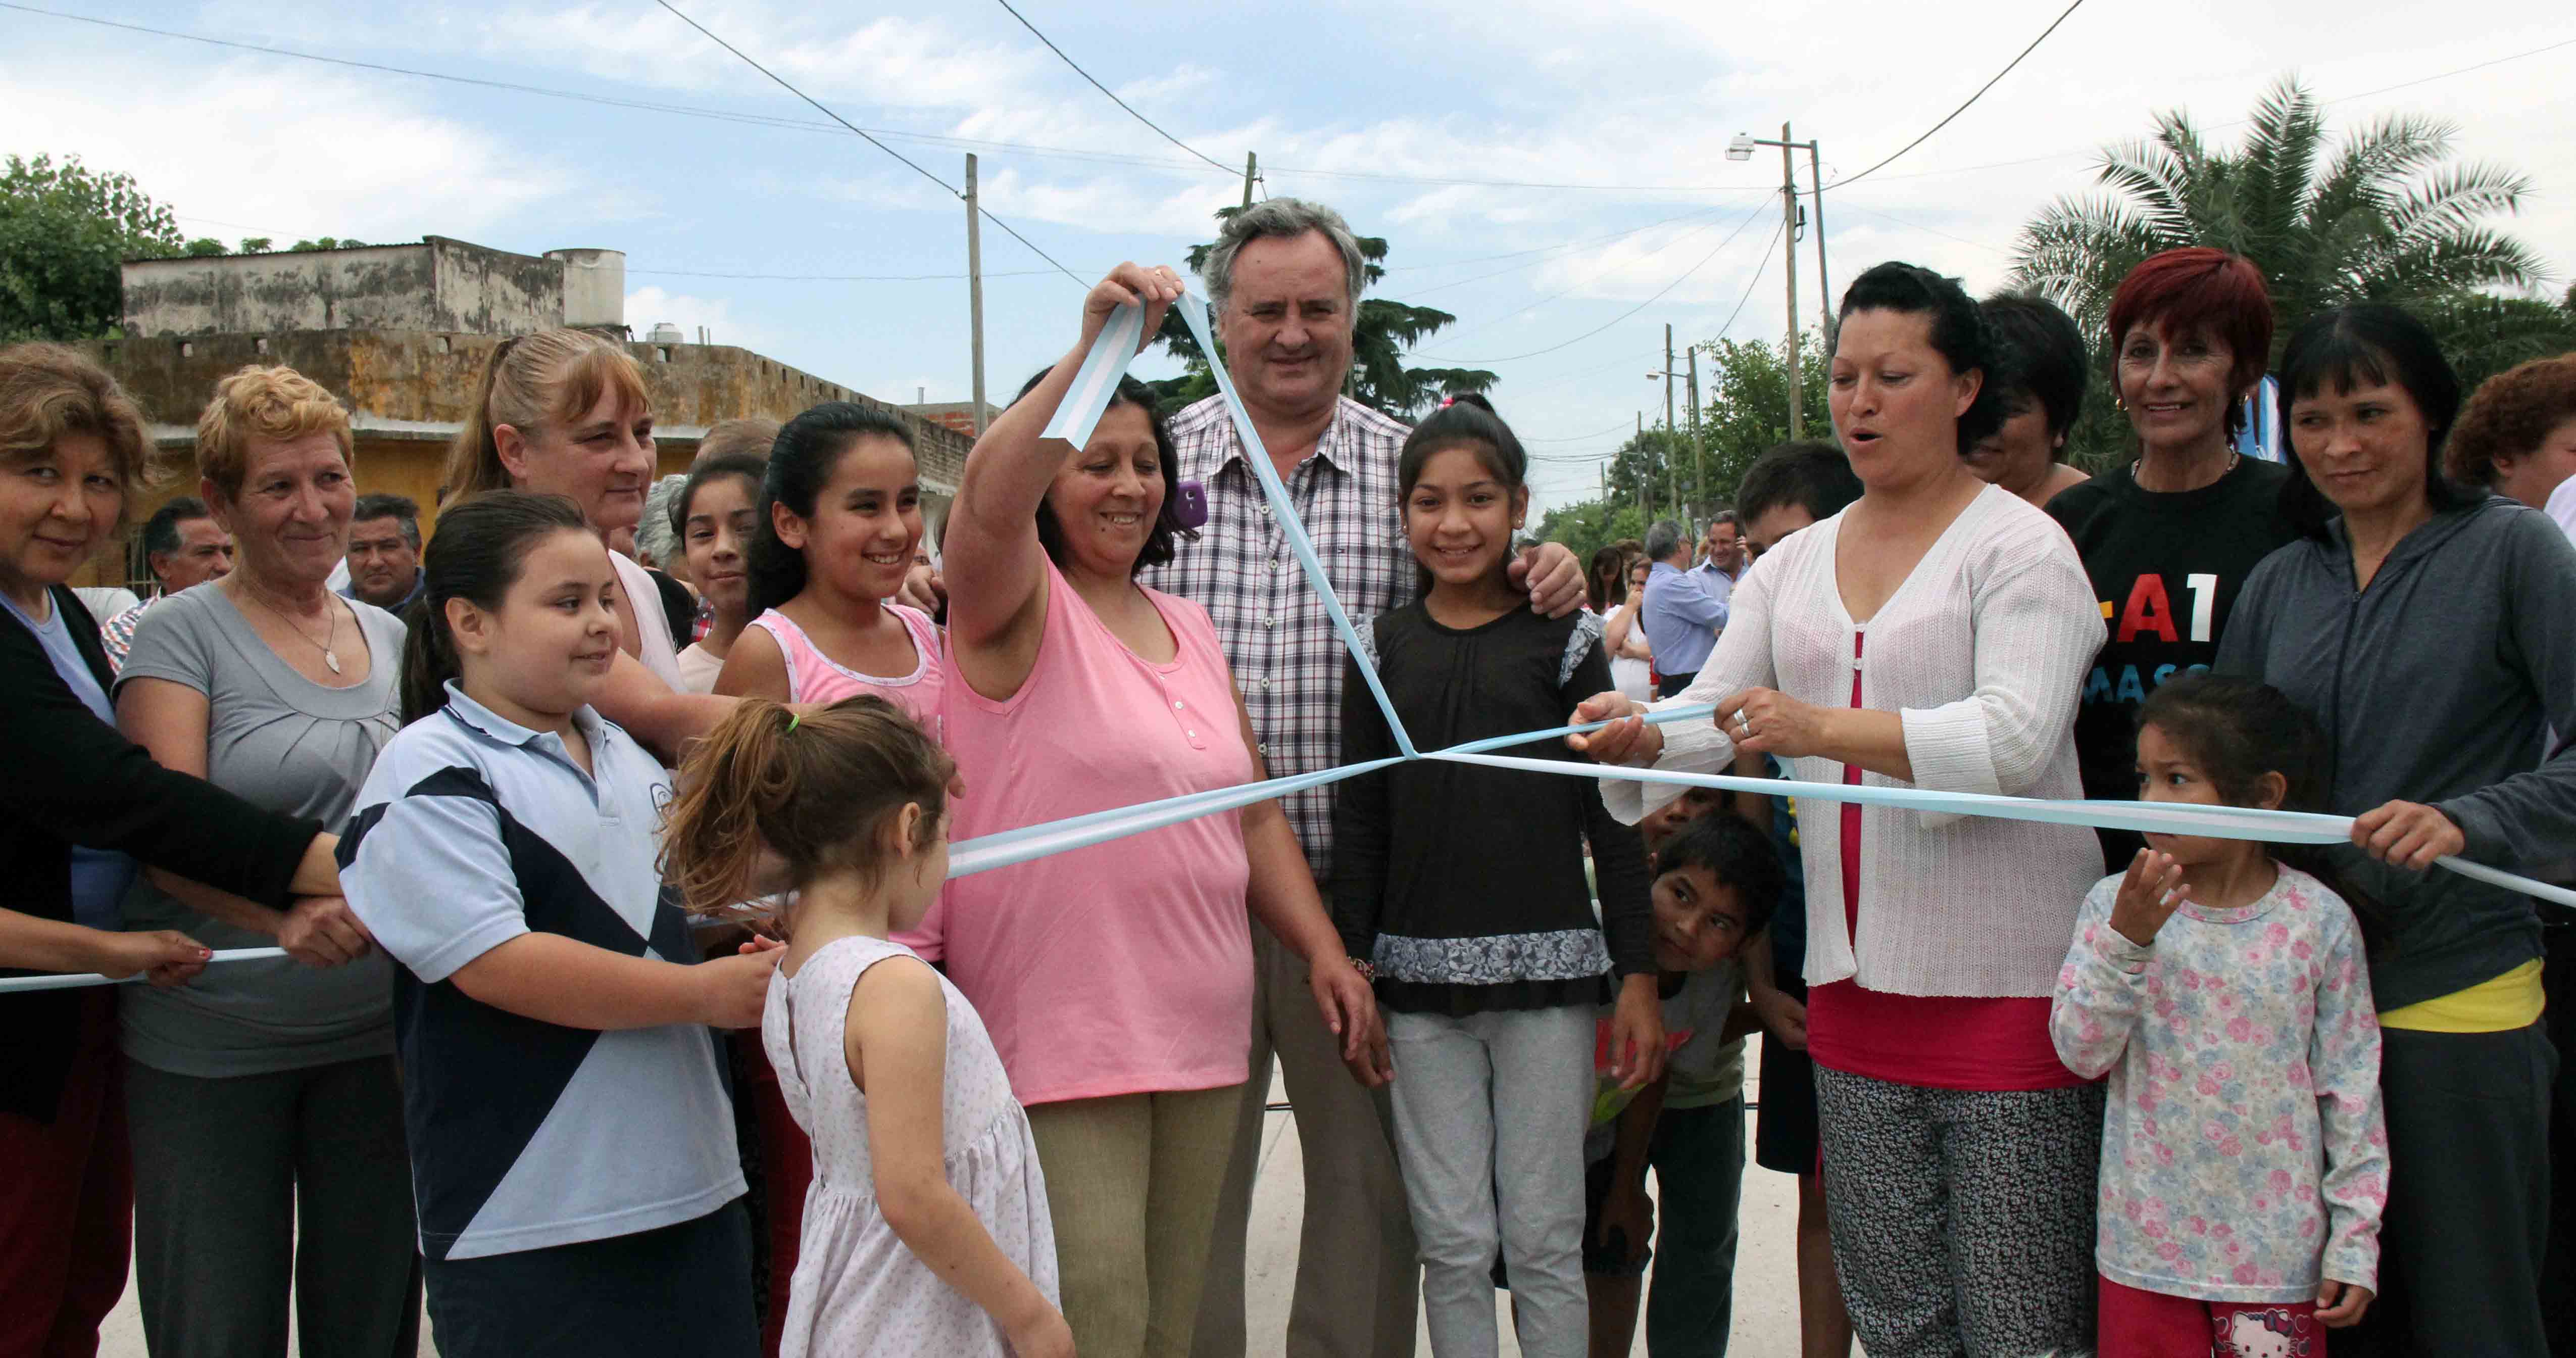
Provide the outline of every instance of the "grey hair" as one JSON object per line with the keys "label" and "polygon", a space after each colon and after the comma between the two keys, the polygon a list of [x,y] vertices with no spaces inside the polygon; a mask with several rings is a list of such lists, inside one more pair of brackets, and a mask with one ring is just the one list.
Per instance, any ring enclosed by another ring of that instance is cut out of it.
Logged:
{"label": "grey hair", "polygon": [[1684,547],[1684,536],[1679,525],[1670,519],[1654,522],[1644,538],[1644,547],[1647,558],[1654,562],[1665,562]]}
{"label": "grey hair", "polygon": [[1213,312],[1222,315],[1230,303],[1235,260],[1242,246],[1254,240],[1268,238],[1293,238],[1320,231],[1340,253],[1346,270],[1346,302],[1355,308],[1365,281],[1365,260],[1356,239],[1341,214],[1327,206],[1298,198],[1273,198],[1241,211],[1226,220],[1200,271]]}
{"label": "grey hair", "polygon": [[1720,524],[1734,526],[1739,524],[1738,516],[1733,509],[1721,509],[1714,514],[1710,522],[1711,529]]}
{"label": "grey hair", "polygon": [[410,548],[418,552],[422,542],[418,522],[419,508],[416,502],[408,497],[390,493],[371,493],[357,497],[351,519],[352,523],[366,522],[381,518],[393,518]]}
{"label": "grey hair", "polygon": [[668,507],[689,479],[686,475],[672,474],[657,479],[648,490],[645,511],[636,528],[638,552],[651,557],[655,566],[667,571],[675,555],[676,537]]}

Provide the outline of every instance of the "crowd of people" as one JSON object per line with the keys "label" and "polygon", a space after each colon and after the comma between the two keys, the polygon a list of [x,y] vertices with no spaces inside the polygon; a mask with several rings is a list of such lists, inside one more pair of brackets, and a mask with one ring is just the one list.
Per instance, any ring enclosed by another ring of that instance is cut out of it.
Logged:
{"label": "crowd of people", "polygon": [[[860,402],[712,429],[687,475],[656,481],[650,393],[624,346],[575,329],[511,338],[485,364],[427,543],[413,502],[359,491],[347,409],[293,370],[253,366],[220,382],[197,424],[197,487],[142,525],[155,593],[100,620],[68,580],[122,531],[153,470],[140,411],[87,356],[43,344],[0,350],[0,680],[10,705],[0,966],[151,982],[0,995],[0,1354],[88,1354],[132,1267],[155,1355],[281,1353],[335,1352],[456,1354],[1243,1354],[1246,1235],[1274,1062],[1297,1118],[1305,1192],[1288,1352],[1389,1355],[1494,1353],[1500,1288],[1525,1353],[1666,1355],[1725,1351],[1745,1160],[1797,1177],[1801,1349],[1811,1355],[2322,1353],[2330,1329],[2377,1353],[2548,1353],[2558,1061],[2570,927],[2521,893],[2434,868],[2446,856],[2538,873],[2576,850],[2576,440],[2576,356],[2526,364],[2465,397],[2428,330],[2397,307],[2343,306],[2302,320],[2277,359],[2261,272],[2221,250],[2169,250],[2130,274],[2109,309],[2113,395],[2137,436],[2133,457],[2091,478],[2064,462],[2092,365],[2063,312],[1891,262],[1844,294],[1830,367],[1833,439],[1772,449],[1701,532],[1667,521],[1590,559],[1527,539],[1528,455],[1484,397],[1457,395],[1410,427],[1343,395],[1365,259],[1337,213],[1284,198],[1232,217],[1201,272],[1257,449],[1216,397],[1167,417],[1125,380],[1082,447],[1040,437],[1117,307],[1158,325],[1182,278],[1124,264],[1086,295],[1074,341],[980,437],[934,537],[908,424]],[[2353,842],[2324,849],[1689,789],[1596,764],[1956,793],[2338,811]],[[1341,781],[948,880],[948,843],[1349,765]],[[1364,646],[1346,650],[1247,459],[1267,456]],[[2277,377],[2289,458],[2246,457],[2238,426],[2266,372]],[[1576,723],[1594,729],[1492,749],[1492,763],[1401,757]],[[1746,1038],[1759,1031],[1762,1102],[1748,1149]]]}

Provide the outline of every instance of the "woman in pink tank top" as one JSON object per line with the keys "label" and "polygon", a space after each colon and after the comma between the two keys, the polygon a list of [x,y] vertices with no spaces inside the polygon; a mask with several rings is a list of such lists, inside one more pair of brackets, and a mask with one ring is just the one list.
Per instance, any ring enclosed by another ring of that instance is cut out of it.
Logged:
{"label": "woman in pink tank top", "polygon": [[[1139,1355],[1150,1332],[1187,1334],[1193,1323],[1246,1070],[1254,982],[1249,929],[1253,915],[1310,964],[1316,996],[1355,1070],[1379,1081],[1384,1049],[1369,988],[1346,959],[1279,804],[1268,802],[953,881],[935,919],[950,978],[978,1007],[1035,1132],[1057,1237],[1065,1315],[1085,1355]],[[1144,388],[1130,379],[1081,450],[1038,438],[1114,308],[1142,302],[1150,336],[1181,286],[1170,270],[1123,265],[1086,297],[1080,342],[991,426],[970,457],[944,544],[953,673],[945,694],[946,744],[966,785],[951,833],[960,839],[1264,778],[1214,627],[1199,605],[1135,584],[1138,569],[1170,557],[1176,535],[1173,449]]]}

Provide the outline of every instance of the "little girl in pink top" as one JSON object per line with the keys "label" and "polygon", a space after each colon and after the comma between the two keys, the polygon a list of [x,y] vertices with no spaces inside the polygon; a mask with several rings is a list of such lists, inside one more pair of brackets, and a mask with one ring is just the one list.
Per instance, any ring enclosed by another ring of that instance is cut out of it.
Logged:
{"label": "little girl in pink top", "polygon": [[827,401],[784,425],[770,457],[750,563],[749,608],[754,617],[726,659],[715,692],[819,705],[871,692],[906,710],[937,737],[943,669],[938,631],[926,614],[890,601],[902,585],[923,534],[913,435],[898,416],[856,403]]}
{"label": "little girl in pink top", "polygon": [[[1343,952],[1279,803],[1271,800],[953,881],[937,924],[950,980],[980,1013],[1032,1128],[1045,1175],[1062,1281],[1063,1310],[1081,1354],[1159,1353],[1147,1338],[1190,1334],[1233,1142],[1253,1005],[1252,918],[1310,964],[1314,994],[1354,1070],[1381,1081],[1384,1052],[1372,995]],[[1170,558],[1176,535],[1173,451],[1142,386],[1129,380],[1081,449],[1039,439],[1094,339],[1118,305],[1144,303],[1149,336],[1181,288],[1172,272],[1123,265],[1086,298],[1081,341],[992,424],[970,457],[945,539],[951,662],[945,741],[966,786],[953,833],[959,839],[1253,781],[1264,777],[1223,653],[1204,609],[1134,582],[1141,566]]]}
{"label": "little girl in pink top", "polygon": [[[923,533],[913,435],[898,416],[852,402],[826,402],[786,423],[773,446],[760,495],[748,566],[748,624],[729,648],[714,692],[817,705],[871,693],[903,709],[937,740],[943,667],[939,633],[920,611],[889,602],[903,582]],[[753,1109],[760,1143],[754,1225],[768,1243],[767,1303],[763,1313],[765,1353],[777,1354],[812,1166],[811,1143],[791,1118],[758,1030],[734,1034],[739,1086]],[[911,928],[893,939],[936,960],[935,935]]]}

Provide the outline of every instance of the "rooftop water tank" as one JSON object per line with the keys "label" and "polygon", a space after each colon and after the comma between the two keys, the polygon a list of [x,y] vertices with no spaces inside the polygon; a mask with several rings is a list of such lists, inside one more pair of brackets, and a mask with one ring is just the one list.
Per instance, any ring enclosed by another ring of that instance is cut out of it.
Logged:
{"label": "rooftop water tank", "polygon": [[658,344],[670,344],[686,342],[682,329],[674,323],[665,321],[656,324],[652,327],[649,337],[650,342]]}

